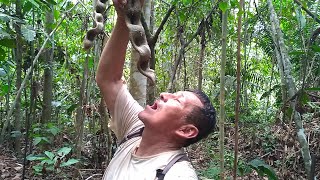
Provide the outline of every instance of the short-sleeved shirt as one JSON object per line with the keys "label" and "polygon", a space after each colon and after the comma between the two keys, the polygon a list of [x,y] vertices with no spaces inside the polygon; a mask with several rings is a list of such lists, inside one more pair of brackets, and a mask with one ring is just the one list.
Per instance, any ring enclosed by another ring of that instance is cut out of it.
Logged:
{"label": "short-sleeved shirt", "polygon": [[[163,169],[177,154],[184,153],[183,149],[174,151],[170,151],[146,157],[140,157],[135,155],[135,151],[139,145],[142,137],[136,137],[126,141],[119,146],[105,172],[103,178],[105,180],[156,180],[156,169]],[[121,141],[127,135],[143,127],[144,125],[138,117],[138,113],[144,109],[133,98],[126,88],[128,87],[124,84],[120,89],[117,95],[114,108],[114,112],[111,119],[110,127],[116,135],[117,139]],[[166,174],[164,180],[194,180],[198,178],[190,162],[186,161],[181,161],[174,164]]]}

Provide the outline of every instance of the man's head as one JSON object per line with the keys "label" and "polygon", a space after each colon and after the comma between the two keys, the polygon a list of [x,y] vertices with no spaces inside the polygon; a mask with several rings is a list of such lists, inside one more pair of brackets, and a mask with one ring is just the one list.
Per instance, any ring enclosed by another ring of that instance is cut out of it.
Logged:
{"label": "man's head", "polygon": [[206,94],[199,90],[189,90],[189,92],[193,92],[200,100],[203,106],[202,107],[196,106],[193,109],[187,116],[186,119],[187,122],[195,125],[198,129],[198,135],[195,137],[187,140],[185,146],[189,146],[189,145],[197,142],[202,139],[206,137],[214,130],[216,123],[216,113],[215,109],[210,101],[209,97]]}
{"label": "man's head", "polygon": [[213,131],[216,122],[215,117],[215,110],[211,103],[209,99],[203,92],[196,90],[191,90],[189,91],[181,91],[174,93],[161,93],[160,98],[155,101],[153,105],[145,107],[145,110],[139,113],[139,117],[144,123],[147,128],[152,129],[152,131],[158,135],[166,136],[167,138],[172,139],[183,146],[187,146],[193,143],[197,142],[201,139],[205,137]]}

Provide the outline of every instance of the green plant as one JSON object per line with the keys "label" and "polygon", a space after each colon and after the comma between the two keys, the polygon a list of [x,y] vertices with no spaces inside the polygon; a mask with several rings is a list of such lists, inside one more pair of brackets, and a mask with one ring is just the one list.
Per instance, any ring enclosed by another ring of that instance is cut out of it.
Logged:
{"label": "green plant", "polygon": [[41,146],[51,144],[54,138],[61,130],[53,124],[52,123],[48,123],[43,125],[39,123],[33,126],[33,135],[32,133],[33,141],[33,145],[37,146]]}
{"label": "green plant", "polygon": [[273,180],[277,180],[278,178],[274,170],[268,165],[263,161],[259,159],[255,159],[249,162],[249,166],[256,171],[259,175],[260,176],[262,176],[267,175],[268,179]]}
{"label": "green plant", "polygon": [[35,161],[38,163],[37,164],[33,166],[36,175],[40,175],[47,172],[57,172],[57,173],[61,172],[61,168],[66,167],[68,167],[79,162],[79,160],[71,158],[72,159],[67,158],[67,156],[71,151],[72,149],[68,147],[63,147],[56,152],[46,151],[42,154],[37,155],[31,154],[27,156],[27,160],[31,161]]}

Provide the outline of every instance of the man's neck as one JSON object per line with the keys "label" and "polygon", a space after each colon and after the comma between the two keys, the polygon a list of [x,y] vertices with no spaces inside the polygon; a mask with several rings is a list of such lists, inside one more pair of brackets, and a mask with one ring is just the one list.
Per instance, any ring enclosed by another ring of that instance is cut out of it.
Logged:
{"label": "man's neck", "polygon": [[170,141],[167,136],[161,136],[152,132],[149,131],[145,128],[143,132],[141,141],[139,146],[135,153],[137,156],[141,156],[142,157],[155,155],[160,153],[165,152],[177,150],[181,149],[181,147],[179,145],[172,143],[172,139],[170,143]]}

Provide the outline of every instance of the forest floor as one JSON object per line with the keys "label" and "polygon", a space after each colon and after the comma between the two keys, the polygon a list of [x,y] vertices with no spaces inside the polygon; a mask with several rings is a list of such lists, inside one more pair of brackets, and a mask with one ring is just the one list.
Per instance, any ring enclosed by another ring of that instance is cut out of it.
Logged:
{"label": "forest floor", "polygon": [[[259,176],[257,172],[253,170],[248,166],[248,162],[256,158],[259,158],[272,167],[279,179],[294,180],[306,179],[302,157],[300,151],[301,148],[296,137],[296,131],[294,127],[294,123],[287,124],[283,123],[276,123],[270,128],[263,130],[259,130],[254,128],[240,127],[239,142],[239,168],[243,170],[242,175],[237,179],[268,179],[267,176]],[[219,172],[218,168],[219,166],[219,154],[218,135],[214,134],[201,143],[198,143],[188,148],[188,153],[192,163],[199,174],[201,179],[217,179]],[[34,163],[29,163],[26,167],[25,179],[101,179],[105,166],[104,164],[99,168],[94,168],[94,162],[87,161],[83,167],[75,167],[71,166],[63,168],[58,172],[43,172],[46,176],[35,176],[33,168]],[[17,180],[22,178],[23,170],[23,158],[18,158],[14,156],[15,153],[3,147],[0,147],[0,180]],[[320,178],[320,113],[315,113],[309,118],[311,119],[304,127],[310,149],[315,161],[315,167],[314,171],[316,176]],[[225,155],[226,177],[232,177],[233,150],[234,146],[234,129],[230,126],[226,126],[225,151]]]}
{"label": "forest floor", "polygon": [[[305,171],[299,143],[297,139],[295,127],[294,123],[287,124],[283,123],[277,123],[271,127],[264,130],[258,130],[244,127],[239,130],[239,138],[238,169],[241,168],[245,172],[237,179],[268,179],[267,176],[259,176],[257,171],[252,171],[247,165],[250,161],[257,158],[263,160],[268,165],[270,165],[275,172],[277,177],[284,180],[300,180],[307,179]],[[204,143],[192,146],[189,151],[194,167],[206,177],[208,176],[214,179],[217,179],[219,163],[219,146],[217,137],[210,140],[216,141],[215,146],[209,147]],[[304,125],[306,137],[309,143],[309,148],[315,162],[313,172],[316,177],[320,178],[320,112],[312,114],[311,120]],[[232,177],[232,173],[234,152],[234,127],[226,127],[225,148],[225,155],[226,177]],[[216,168],[218,169],[216,171],[209,171]],[[213,160],[215,163],[211,164]]]}

